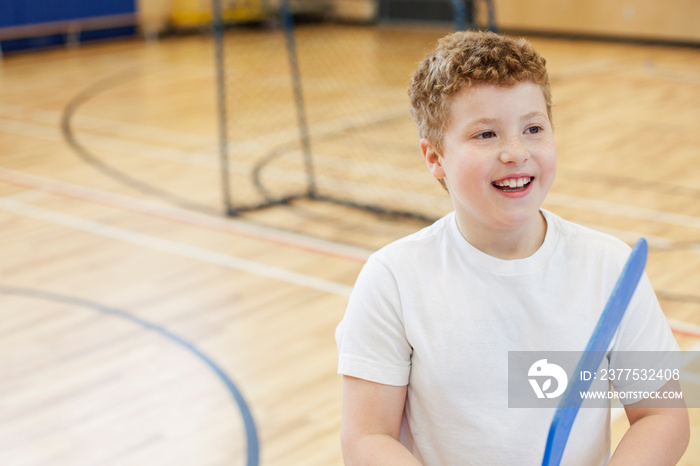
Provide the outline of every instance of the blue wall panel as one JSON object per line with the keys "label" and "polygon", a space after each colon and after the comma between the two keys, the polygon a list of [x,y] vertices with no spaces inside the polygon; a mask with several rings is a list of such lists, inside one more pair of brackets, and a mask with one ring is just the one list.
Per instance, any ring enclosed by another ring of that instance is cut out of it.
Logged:
{"label": "blue wall panel", "polygon": [[77,14],[75,17],[87,17],[117,14],[132,13],[136,11],[135,0],[107,0],[87,2],[84,0],[71,0],[72,3],[80,3],[79,8],[76,10]]}
{"label": "blue wall panel", "polygon": [[[52,22],[119,14],[136,13],[136,0],[0,0],[0,27]],[[30,48],[45,47],[65,43],[65,37],[60,34],[41,37],[1,41],[2,51],[10,51]],[[98,31],[85,31],[80,33],[80,40],[90,40],[136,34],[136,27],[122,27]]]}
{"label": "blue wall panel", "polygon": [[17,24],[15,12],[15,6],[13,1],[7,0],[0,0],[0,27],[11,26]]}

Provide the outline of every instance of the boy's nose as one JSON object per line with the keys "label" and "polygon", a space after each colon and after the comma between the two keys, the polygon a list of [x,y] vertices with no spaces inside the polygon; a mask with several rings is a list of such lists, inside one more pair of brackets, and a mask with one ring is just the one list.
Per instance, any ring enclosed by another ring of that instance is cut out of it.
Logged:
{"label": "boy's nose", "polygon": [[518,137],[514,137],[508,139],[500,150],[499,158],[504,163],[521,164],[528,160],[530,156],[529,152]]}

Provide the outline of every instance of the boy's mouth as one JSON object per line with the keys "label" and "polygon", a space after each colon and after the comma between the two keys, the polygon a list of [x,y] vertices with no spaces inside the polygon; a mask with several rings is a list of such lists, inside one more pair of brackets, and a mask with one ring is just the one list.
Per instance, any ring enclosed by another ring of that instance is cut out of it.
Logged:
{"label": "boy's mouth", "polygon": [[509,178],[496,181],[491,183],[494,187],[502,191],[507,192],[515,192],[524,191],[530,184],[533,181],[534,177],[530,177],[524,176],[525,177]]}

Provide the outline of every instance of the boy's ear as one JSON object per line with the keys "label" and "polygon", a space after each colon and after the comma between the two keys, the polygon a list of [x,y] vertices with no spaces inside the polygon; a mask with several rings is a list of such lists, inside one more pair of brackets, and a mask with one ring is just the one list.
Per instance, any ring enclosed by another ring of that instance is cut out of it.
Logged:
{"label": "boy's ear", "polygon": [[439,180],[445,178],[445,173],[442,164],[442,157],[435,149],[433,145],[425,138],[421,138],[419,142],[419,147],[426,163],[433,177]]}

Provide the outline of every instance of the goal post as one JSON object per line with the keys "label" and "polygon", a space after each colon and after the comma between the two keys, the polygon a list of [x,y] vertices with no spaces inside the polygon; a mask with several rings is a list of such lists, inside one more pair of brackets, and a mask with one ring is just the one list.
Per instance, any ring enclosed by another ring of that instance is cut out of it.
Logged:
{"label": "goal post", "polygon": [[354,24],[322,20],[332,18],[332,10],[320,11],[320,20],[294,24],[294,4],[288,0],[266,0],[265,20],[253,24],[227,25],[225,18],[226,0],[212,0],[217,79],[222,194],[227,214],[234,215],[303,198],[330,202],[380,213],[431,220],[450,210],[449,199],[427,172],[417,149],[417,140],[407,98],[407,86],[418,62],[440,36],[465,25],[467,0],[429,0],[453,5],[453,24],[434,25]]}

